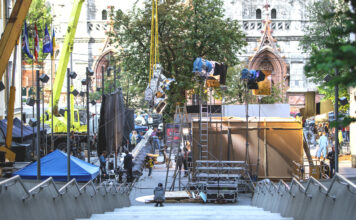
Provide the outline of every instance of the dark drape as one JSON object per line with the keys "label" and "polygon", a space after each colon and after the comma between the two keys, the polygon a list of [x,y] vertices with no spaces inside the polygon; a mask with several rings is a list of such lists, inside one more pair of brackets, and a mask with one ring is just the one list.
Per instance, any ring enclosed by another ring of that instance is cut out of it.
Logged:
{"label": "dark drape", "polygon": [[99,134],[98,147],[98,154],[105,150],[109,153],[115,152],[115,148],[118,148],[122,141],[122,138],[124,134],[125,114],[125,108],[122,94],[121,90],[119,90],[110,94],[104,95],[102,104],[100,112]]}

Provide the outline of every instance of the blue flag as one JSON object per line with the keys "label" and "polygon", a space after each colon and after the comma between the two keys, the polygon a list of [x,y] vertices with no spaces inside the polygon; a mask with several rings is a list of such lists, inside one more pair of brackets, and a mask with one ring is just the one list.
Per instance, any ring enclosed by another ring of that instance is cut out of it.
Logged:
{"label": "blue flag", "polygon": [[53,27],[52,28],[52,34],[51,47],[52,51],[51,49],[51,55],[53,59],[54,56],[54,51],[56,46],[55,37],[55,31]]}
{"label": "blue flag", "polygon": [[50,36],[48,31],[47,24],[45,28],[45,33],[43,41],[43,53],[52,53],[52,44]]}
{"label": "blue flag", "polygon": [[27,25],[25,21],[24,26],[24,27],[22,39],[22,49],[25,54],[31,59],[33,59],[33,55],[30,53],[29,44],[28,38]]}

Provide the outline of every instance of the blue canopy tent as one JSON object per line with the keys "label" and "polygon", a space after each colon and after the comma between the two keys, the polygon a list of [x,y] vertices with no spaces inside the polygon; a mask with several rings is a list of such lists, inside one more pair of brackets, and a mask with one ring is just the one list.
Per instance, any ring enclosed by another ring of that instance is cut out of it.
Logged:
{"label": "blue canopy tent", "polygon": [[[55,181],[67,181],[67,154],[59,150],[55,150],[55,151],[41,158],[41,179],[46,179],[52,176]],[[71,178],[75,178],[79,182],[86,182],[93,179],[97,177],[99,173],[99,167],[86,162],[71,155],[70,160]],[[37,179],[37,162],[34,162],[20,170],[16,171],[13,175],[20,175],[24,179]]]}

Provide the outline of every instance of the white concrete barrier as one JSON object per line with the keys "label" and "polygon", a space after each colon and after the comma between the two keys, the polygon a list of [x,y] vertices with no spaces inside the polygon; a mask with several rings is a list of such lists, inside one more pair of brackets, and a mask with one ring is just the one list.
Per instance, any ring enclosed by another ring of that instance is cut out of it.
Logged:
{"label": "white concrete barrier", "polygon": [[102,185],[96,186],[90,183],[81,186],[74,183],[67,184],[63,183],[55,183],[51,181],[44,182],[40,185],[36,182],[23,181],[12,177],[15,179],[0,181],[0,219],[13,220],[18,220],[22,219],[31,220],[73,220],[77,218],[88,218],[94,213],[103,213],[107,211],[112,211],[117,208],[130,206],[129,194],[119,187]]}
{"label": "white concrete barrier", "polygon": [[313,220],[317,219],[328,220],[356,220],[356,185],[349,180],[338,174],[336,174],[334,178],[327,183],[323,184],[311,177],[306,183],[301,183],[294,179],[289,185],[281,181],[277,185],[267,180],[260,181],[257,185],[255,191],[252,201],[252,205],[263,208],[264,210],[279,213],[284,217],[292,217],[296,220]]}

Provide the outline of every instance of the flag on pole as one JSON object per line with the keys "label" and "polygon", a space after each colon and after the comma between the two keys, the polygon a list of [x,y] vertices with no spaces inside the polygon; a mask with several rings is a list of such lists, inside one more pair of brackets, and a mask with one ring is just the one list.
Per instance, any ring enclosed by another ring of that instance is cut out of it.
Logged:
{"label": "flag on pole", "polygon": [[52,53],[52,45],[50,37],[47,26],[47,24],[45,28],[45,33],[43,41],[43,53]]}
{"label": "flag on pole", "polygon": [[54,57],[54,51],[56,46],[55,37],[55,31],[53,27],[52,28],[52,34],[51,49],[52,49],[51,54],[53,60]]}
{"label": "flag on pole", "polygon": [[40,52],[39,43],[39,39],[38,32],[36,24],[35,25],[35,37],[34,42],[35,40],[34,45],[34,54],[36,62],[38,62],[39,50]]}
{"label": "flag on pole", "polygon": [[25,54],[31,59],[33,59],[33,56],[30,51],[29,46],[28,35],[27,28],[27,24],[25,21],[24,26],[24,27],[22,39],[22,49]]}

